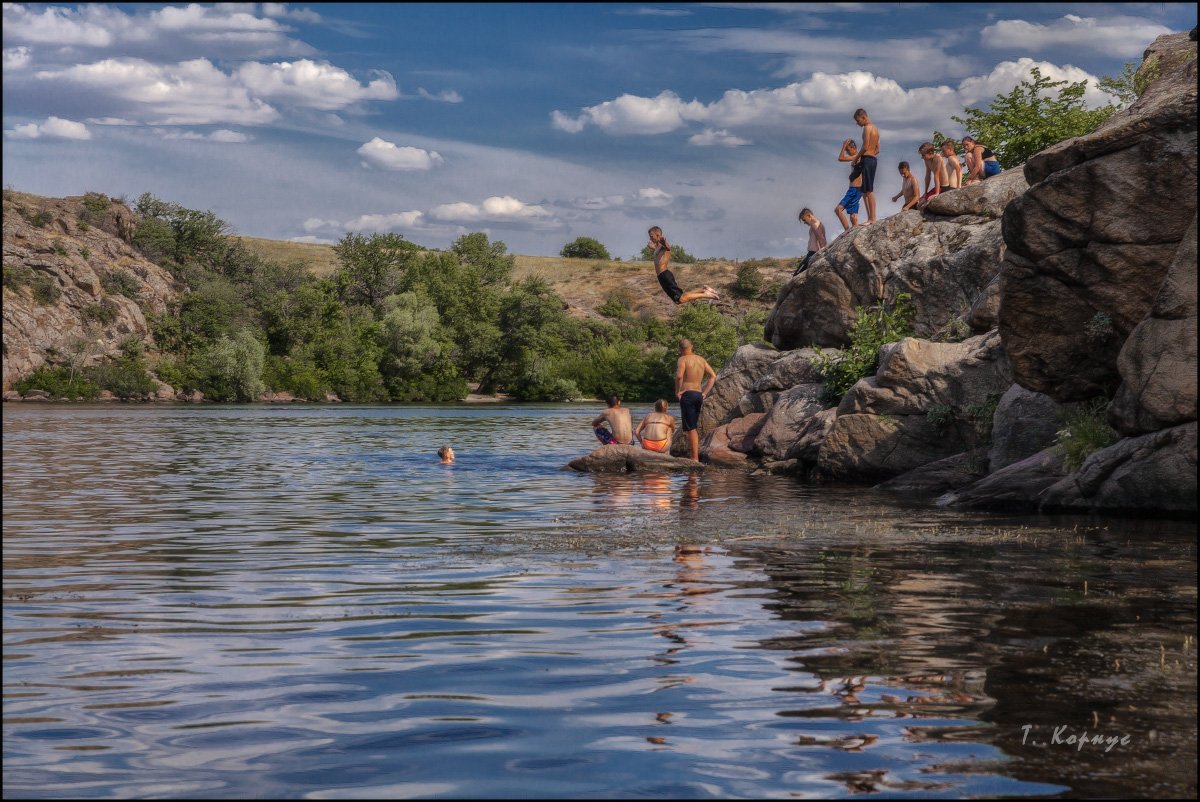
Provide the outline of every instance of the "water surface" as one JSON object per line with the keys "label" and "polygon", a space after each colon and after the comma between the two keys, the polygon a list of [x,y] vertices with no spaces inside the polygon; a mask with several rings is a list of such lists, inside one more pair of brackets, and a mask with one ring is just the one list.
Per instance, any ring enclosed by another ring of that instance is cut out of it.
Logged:
{"label": "water surface", "polygon": [[[4,786],[13,798],[730,797],[1194,796],[1196,792],[1195,542],[1191,524],[1113,519],[988,517],[938,509],[864,489],[806,487],[784,477],[589,476],[558,470],[593,445],[590,405],[483,407],[4,405]],[[439,466],[436,448],[452,444],[460,462]]]}

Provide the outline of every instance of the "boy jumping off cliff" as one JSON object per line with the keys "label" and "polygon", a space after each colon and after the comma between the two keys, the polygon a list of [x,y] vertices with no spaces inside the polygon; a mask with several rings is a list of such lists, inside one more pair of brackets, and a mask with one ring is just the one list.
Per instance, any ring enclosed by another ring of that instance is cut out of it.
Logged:
{"label": "boy jumping off cliff", "polygon": [[661,287],[674,303],[678,305],[701,299],[720,300],[720,295],[708,285],[704,285],[702,289],[685,292],[679,287],[672,272],[668,268],[671,252],[671,248],[665,237],[661,228],[653,225],[648,231],[649,239],[648,247],[653,248],[653,260],[658,280]]}

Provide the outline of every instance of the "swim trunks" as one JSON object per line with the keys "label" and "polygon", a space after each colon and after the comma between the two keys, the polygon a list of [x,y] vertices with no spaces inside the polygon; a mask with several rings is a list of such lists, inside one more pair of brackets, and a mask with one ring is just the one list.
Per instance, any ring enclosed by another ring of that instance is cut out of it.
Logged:
{"label": "swim trunks", "polygon": [[877,165],[877,159],[873,156],[863,155],[860,160],[860,164],[862,168],[862,183],[860,189],[863,194],[873,192],[874,186],[874,181]]}
{"label": "swim trunks", "polygon": [[838,204],[847,214],[856,215],[859,211],[859,207],[861,196],[861,190],[857,187],[849,187],[846,193]]}
{"label": "swim trunks", "polygon": [[644,449],[657,452],[664,452],[670,439],[653,440],[642,438],[641,442]]}
{"label": "swim trunks", "polygon": [[954,187],[952,186],[942,186],[941,185],[940,190],[941,193],[945,193],[950,191],[954,189]]}
{"label": "swim trunks", "polygon": [[849,182],[852,183],[861,175],[862,171],[862,167],[861,162],[859,164],[855,164],[852,168],[849,177]]}
{"label": "swim trunks", "polygon": [[1002,168],[998,161],[985,161],[983,164],[985,178],[992,177],[1001,173],[1002,172]]}
{"label": "swim trunks", "polygon": [[926,193],[922,196],[921,201],[924,202],[929,200],[939,194],[939,188],[936,187],[931,189]]}
{"label": "swim trunks", "polygon": [[594,432],[603,445],[618,444],[616,440],[608,429],[603,427],[595,427]]}
{"label": "swim trunks", "polygon": [[687,431],[692,431],[697,429],[704,396],[699,391],[690,390],[683,392],[679,400],[682,422],[682,430]]}
{"label": "swim trunks", "polygon": [[810,260],[818,251],[808,251],[806,255],[799,263],[792,275],[793,277],[798,275],[808,268]]}
{"label": "swim trunks", "polygon": [[664,291],[672,300],[675,304],[679,304],[684,291],[677,284],[675,278],[670,270],[665,270],[657,274],[658,280],[660,285]]}

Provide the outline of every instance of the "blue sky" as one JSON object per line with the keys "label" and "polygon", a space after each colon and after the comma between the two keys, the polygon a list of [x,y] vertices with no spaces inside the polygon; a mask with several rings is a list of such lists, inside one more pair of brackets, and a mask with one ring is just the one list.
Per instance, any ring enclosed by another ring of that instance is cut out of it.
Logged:
{"label": "blue sky", "polygon": [[[1193,28],[1196,5],[1164,3],[1058,4],[376,4],[56,5],[5,3],[3,13],[3,165],[5,186],[55,197],[95,190],[135,198],[143,192],[218,213],[243,235],[332,243],[347,231],[395,231],[423,245],[443,247],[464,232],[484,230],[519,253],[548,256],[579,235],[596,237],[625,258],[642,248],[650,224],[700,256],[791,256],[803,251],[807,238],[795,215],[809,205],[836,231],[833,209],[845,187],[846,168],[834,158],[841,140],[859,136],[851,112],[865,106],[883,134],[878,199],[880,216],[896,211],[897,161],[917,162],[915,149],[935,128],[960,137],[950,117],[1012,88],[1036,64],[1053,77],[1082,81],[1117,73],[1159,34]],[[1088,99],[1097,105],[1109,99],[1094,89]]]}

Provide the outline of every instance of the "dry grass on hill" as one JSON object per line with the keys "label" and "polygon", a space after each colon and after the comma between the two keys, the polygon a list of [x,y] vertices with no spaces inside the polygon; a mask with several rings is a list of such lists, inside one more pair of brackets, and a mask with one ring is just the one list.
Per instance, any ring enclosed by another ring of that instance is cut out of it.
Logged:
{"label": "dry grass on hill", "polygon": [[[514,280],[520,280],[533,275],[544,279],[567,304],[571,313],[581,317],[599,317],[596,311],[611,295],[621,299],[636,315],[647,314],[665,318],[671,314],[674,306],[658,285],[652,264],[648,261],[606,261],[515,255]],[[738,314],[752,307],[768,308],[774,301],[774,295],[764,288],[764,295],[753,301],[736,298],[732,288],[740,263],[714,260],[687,264],[673,264],[671,268],[684,291],[707,284],[715,288],[724,298],[716,307],[725,314]],[[316,275],[326,275],[334,270],[337,263],[332,246],[242,237],[243,244],[254,253],[272,261],[287,263],[305,263]],[[785,259],[762,259],[753,262],[759,269],[766,289],[785,282],[793,269],[794,261]]]}

